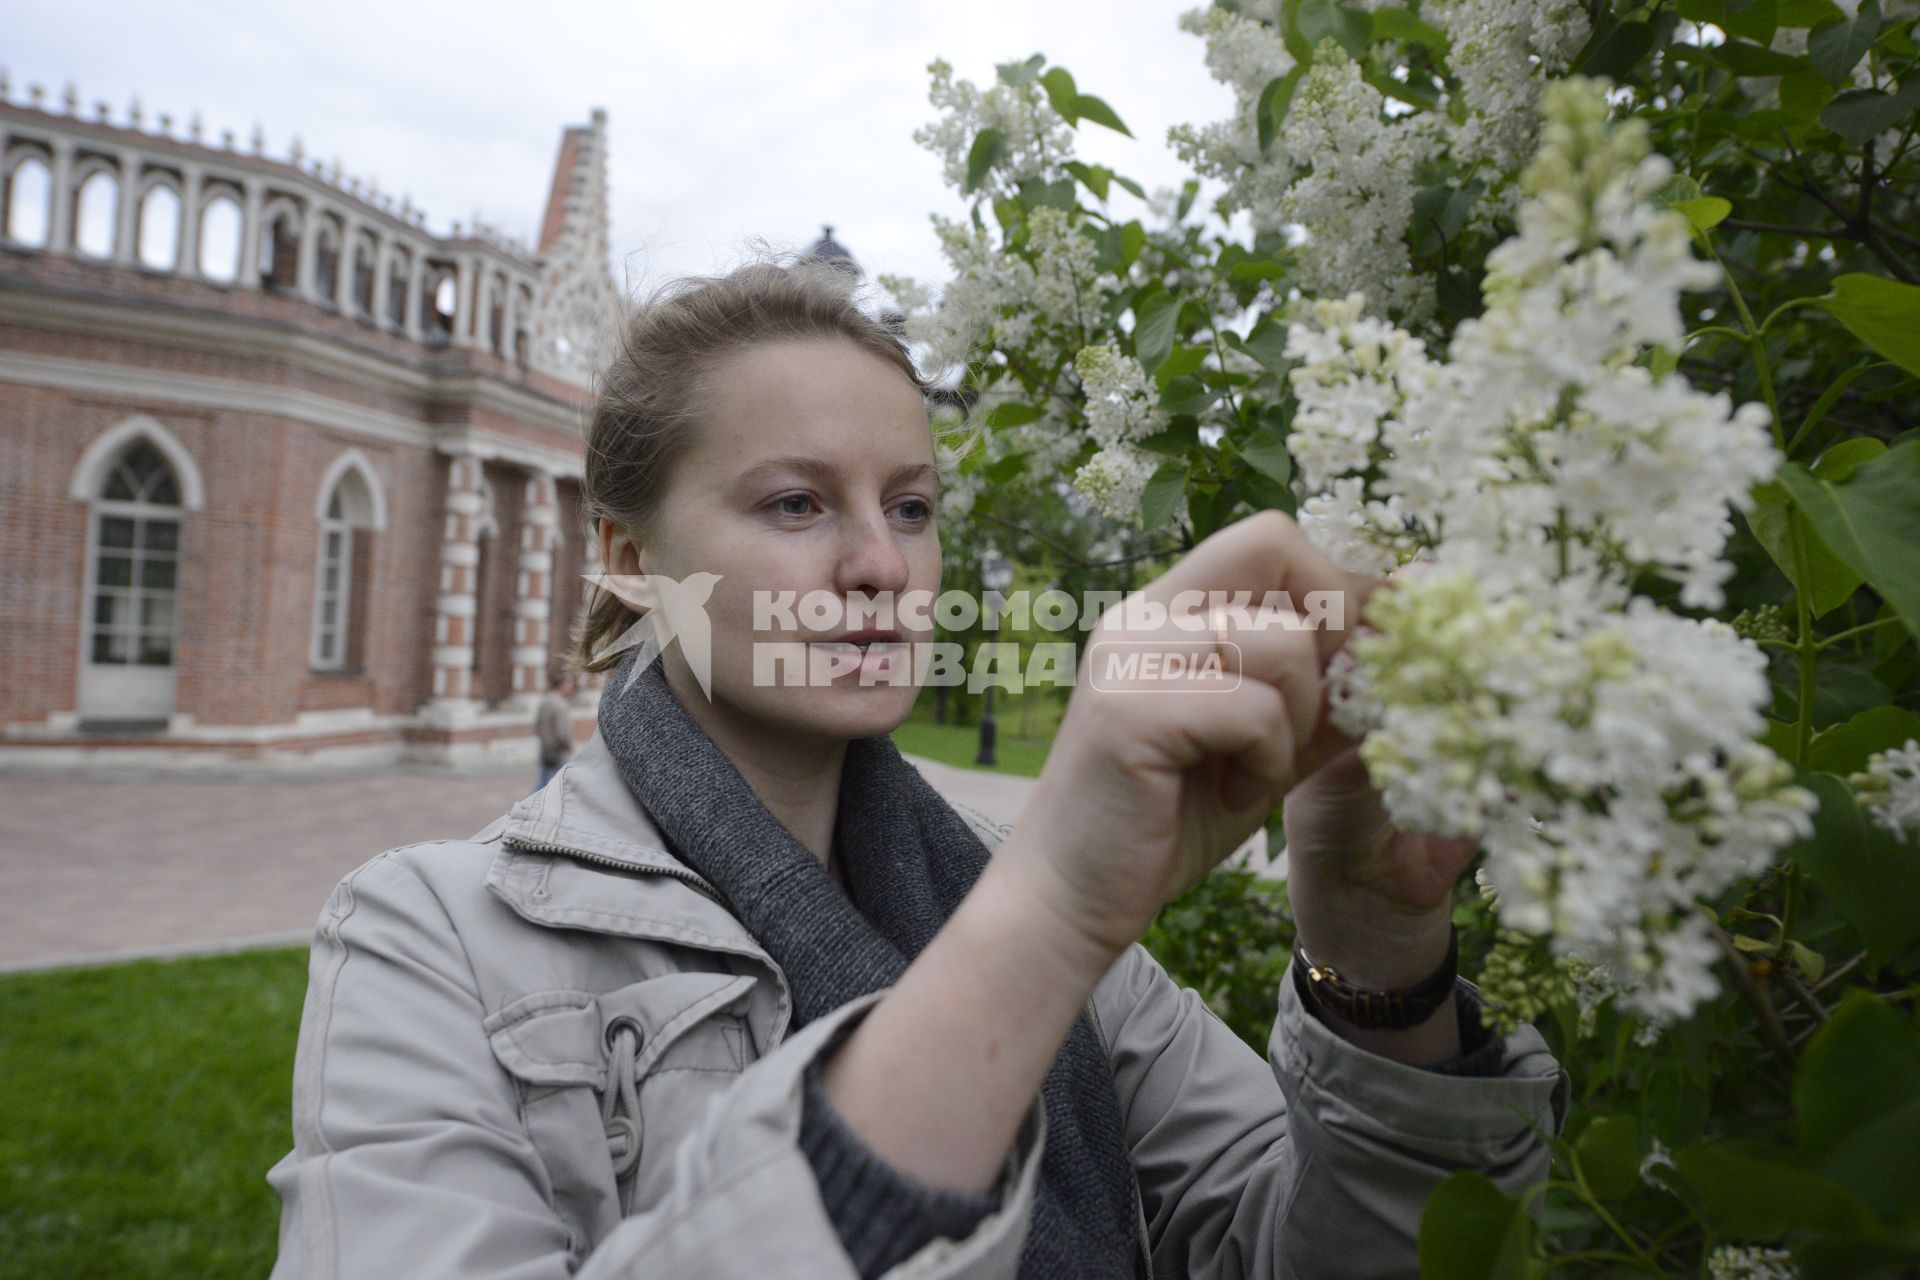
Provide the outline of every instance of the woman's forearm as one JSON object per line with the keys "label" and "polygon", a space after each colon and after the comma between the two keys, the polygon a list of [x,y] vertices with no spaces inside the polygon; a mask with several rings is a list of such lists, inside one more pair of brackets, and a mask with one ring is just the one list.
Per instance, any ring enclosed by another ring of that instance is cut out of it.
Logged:
{"label": "woman's forearm", "polygon": [[[1321,902],[1316,890],[1304,881],[1292,887],[1292,902],[1300,943],[1315,962],[1330,965],[1356,986],[1384,989],[1406,988],[1426,978],[1445,960],[1450,936],[1450,909],[1443,905],[1422,920],[1386,922],[1378,918],[1357,917]],[[1416,1066],[1450,1061],[1461,1054],[1456,995],[1450,994],[1429,1018],[1410,1028],[1394,1030],[1356,1027],[1329,1009],[1323,1021],[1341,1037],[1372,1053]]]}
{"label": "woman's forearm", "polygon": [[932,1187],[980,1192],[993,1187],[1051,1063],[1094,987],[1117,957],[1110,947],[1087,935],[1050,904],[1043,862],[1022,852],[1018,830],[1002,846],[951,918],[824,1066],[821,1082],[837,1114],[873,1152],[900,1171]]}

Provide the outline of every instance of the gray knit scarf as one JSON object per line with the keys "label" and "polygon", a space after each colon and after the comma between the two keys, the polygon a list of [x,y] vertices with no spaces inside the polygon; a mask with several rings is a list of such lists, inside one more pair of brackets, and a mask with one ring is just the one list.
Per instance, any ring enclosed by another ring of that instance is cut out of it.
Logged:
{"label": "gray knit scarf", "polygon": [[[981,874],[990,855],[970,827],[901,755],[888,736],[850,740],[840,789],[837,836],[852,894],[843,893],[822,863],[766,808],[733,764],[682,706],[666,683],[662,663],[651,662],[628,687],[637,649],[609,676],[599,710],[599,730],[629,789],[658,826],[676,856],[720,889],[733,913],[784,971],[793,992],[796,1028],[863,994],[890,986],[934,936]],[[1025,1279],[1133,1275],[1139,1246],[1129,1150],[1109,1060],[1084,1010],[1048,1071],[1042,1087],[1047,1130],[1035,1205],[1018,1272]]]}

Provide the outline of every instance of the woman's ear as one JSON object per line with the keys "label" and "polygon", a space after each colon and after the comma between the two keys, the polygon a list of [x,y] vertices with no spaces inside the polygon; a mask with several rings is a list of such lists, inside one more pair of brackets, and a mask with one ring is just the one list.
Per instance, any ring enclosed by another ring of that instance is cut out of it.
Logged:
{"label": "woman's ear", "polygon": [[607,574],[640,575],[647,573],[644,556],[634,535],[610,521],[602,520],[598,529],[603,569]]}

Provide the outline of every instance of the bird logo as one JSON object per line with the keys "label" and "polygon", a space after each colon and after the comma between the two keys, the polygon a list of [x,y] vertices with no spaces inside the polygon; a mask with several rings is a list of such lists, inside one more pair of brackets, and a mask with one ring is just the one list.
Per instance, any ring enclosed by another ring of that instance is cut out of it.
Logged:
{"label": "bird logo", "polygon": [[616,596],[641,616],[609,647],[609,653],[637,645],[642,647],[622,692],[663,652],[668,642],[678,639],[683,656],[706,697],[711,701],[711,628],[705,605],[721,575],[702,571],[681,579],[655,574],[583,573],[583,579]]}

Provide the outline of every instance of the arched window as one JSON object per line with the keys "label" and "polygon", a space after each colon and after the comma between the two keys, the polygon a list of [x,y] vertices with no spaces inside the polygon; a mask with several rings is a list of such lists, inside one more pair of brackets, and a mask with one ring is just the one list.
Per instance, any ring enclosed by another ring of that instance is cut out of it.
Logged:
{"label": "arched window", "polygon": [[6,198],[0,212],[6,237],[18,244],[35,248],[46,247],[49,233],[51,208],[51,178],[49,166],[35,155],[19,161],[6,175]]}
{"label": "arched window", "polygon": [[490,345],[495,354],[505,356],[509,350],[509,337],[504,332],[505,314],[508,285],[505,275],[495,275],[488,291],[488,318]]}
{"label": "arched window", "polygon": [[238,278],[241,256],[242,215],[238,201],[222,193],[207,203],[201,214],[198,271],[209,279],[221,282],[232,282]]}
{"label": "arched window", "polygon": [[388,266],[387,296],[385,300],[386,318],[391,326],[398,328],[405,324],[407,295],[410,283],[411,257],[403,251],[395,251],[390,256]]}
{"label": "arched window", "polygon": [[179,239],[181,206],[178,194],[168,185],[155,185],[146,193],[137,210],[137,259],[142,266],[153,269],[170,271],[178,268]]}
{"label": "arched window", "polygon": [[160,422],[140,415],[99,434],[83,449],[68,487],[68,497],[87,504],[88,536],[77,704],[82,724],[164,726],[173,712],[176,683],[179,560],[185,518],[205,505],[202,478],[192,456]]}
{"label": "arched window", "polygon": [[375,245],[371,238],[363,236],[356,239],[350,285],[354,316],[371,320],[374,316],[374,294],[377,258]]}
{"label": "arched window", "polygon": [[284,204],[269,211],[258,249],[257,269],[262,282],[267,288],[279,291],[291,291],[297,284],[299,249],[299,229],[298,216],[291,206]]}
{"label": "arched window", "polygon": [[319,540],[310,660],[315,670],[357,670],[363,666],[374,535],[383,524],[380,499],[360,464],[350,462],[336,468],[319,512]]}
{"label": "arched window", "polygon": [[329,218],[317,221],[314,233],[317,237],[314,264],[313,288],[319,300],[331,305],[336,303],[338,295],[338,279],[341,256],[340,235],[335,223]]}
{"label": "arched window", "polygon": [[471,667],[475,672],[481,669],[483,657],[482,637],[485,633],[490,596],[488,583],[494,550],[497,544],[499,531],[494,512],[492,487],[483,475],[479,484],[480,507],[476,522],[476,559],[474,567],[474,609],[470,631],[472,654]]}
{"label": "arched window", "polygon": [[107,259],[113,256],[120,186],[114,175],[106,171],[95,171],[80,184],[75,200],[75,220],[74,229],[75,247],[80,254],[94,258]]}
{"label": "arched window", "polygon": [[457,307],[457,286],[454,273],[451,268],[445,268],[430,277],[427,297],[429,322],[427,327],[429,337],[444,341],[452,335]]}

